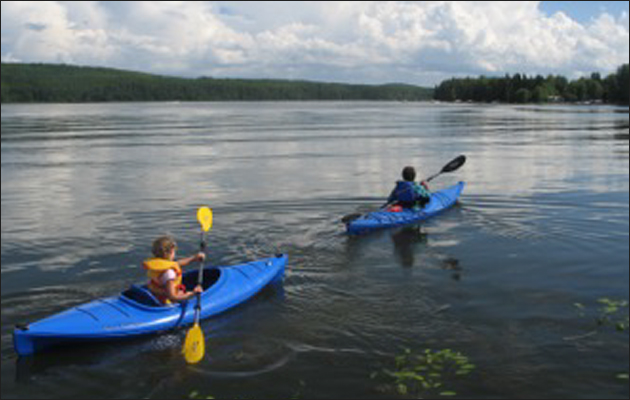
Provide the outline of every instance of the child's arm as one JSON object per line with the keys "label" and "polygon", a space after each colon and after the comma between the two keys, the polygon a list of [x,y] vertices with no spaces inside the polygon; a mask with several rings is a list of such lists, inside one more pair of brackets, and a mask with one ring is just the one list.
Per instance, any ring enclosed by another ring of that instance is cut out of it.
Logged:
{"label": "child's arm", "polygon": [[425,181],[424,181],[420,183],[421,186],[424,190],[426,195],[430,196],[431,195],[431,191],[427,182]]}
{"label": "child's arm", "polygon": [[167,285],[167,295],[170,301],[177,302],[183,302],[189,300],[199,294],[203,293],[203,288],[200,286],[196,287],[194,291],[188,292],[180,291],[178,286],[176,285],[174,281],[169,281]]}
{"label": "child's arm", "polygon": [[415,184],[415,196],[417,201],[420,200],[430,200],[431,196],[431,192],[428,190],[428,186],[425,182],[421,182],[423,183]]}
{"label": "child's arm", "polygon": [[187,258],[182,259],[177,261],[178,264],[183,268],[193,263],[198,261],[201,262],[205,261],[206,257],[207,256],[203,253],[199,253],[195,255]]}

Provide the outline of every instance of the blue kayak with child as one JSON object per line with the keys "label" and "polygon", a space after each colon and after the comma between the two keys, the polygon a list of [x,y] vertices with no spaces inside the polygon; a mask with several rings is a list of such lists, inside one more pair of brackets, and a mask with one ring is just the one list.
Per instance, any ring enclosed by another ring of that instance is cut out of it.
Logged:
{"label": "blue kayak with child", "polygon": [[465,187],[465,182],[460,182],[458,184],[443,190],[435,192],[431,194],[427,203],[423,208],[403,208],[400,206],[392,206],[387,209],[366,214],[346,224],[347,232],[352,235],[357,235],[369,233],[378,230],[403,226],[421,223],[442,213],[456,204],[462,193]]}
{"label": "blue kayak with child", "polygon": [[222,267],[208,267],[203,269],[203,283],[200,287],[197,271],[183,272],[182,268],[191,263],[205,259],[201,253],[175,262],[174,243],[165,237],[154,242],[153,257],[143,263],[149,278],[148,285],[133,286],[117,297],[106,298],[73,308],[62,313],[32,324],[17,327],[14,332],[14,347],[19,356],[29,356],[54,347],[125,339],[175,330],[191,326],[196,320],[197,301],[192,301],[199,294],[201,319],[207,319],[218,315],[246,302],[266,287],[283,281],[288,260],[285,254],[237,265]]}
{"label": "blue kayak with child", "polygon": [[443,174],[459,170],[466,162],[466,157],[462,155],[458,157],[445,166],[439,173],[419,183],[415,181],[417,174],[414,167],[405,167],[402,173],[402,180],[397,182],[395,187],[388,199],[387,204],[377,211],[364,214],[351,214],[343,218],[342,222],[346,225],[347,233],[353,235],[364,234],[383,229],[399,227],[423,222],[442,213],[455,205],[464,191],[466,184],[462,182],[443,190],[431,192],[429,184],[432,180]]}

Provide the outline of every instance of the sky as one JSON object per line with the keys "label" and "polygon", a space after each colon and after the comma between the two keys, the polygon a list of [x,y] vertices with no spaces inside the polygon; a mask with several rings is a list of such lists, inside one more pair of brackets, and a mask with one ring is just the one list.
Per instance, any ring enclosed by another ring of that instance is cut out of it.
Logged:
{"label": "sky", "polygon": [[356,83],[405,83],[429,86],[454,76],[503,75],[507,73],[560,74],[574,78],[595,72],[610,73],[629,61],[629,1],[224,1],[1,1],[1,54],[3,62],[44,62],[109,67],[185,77],[277,78]]}

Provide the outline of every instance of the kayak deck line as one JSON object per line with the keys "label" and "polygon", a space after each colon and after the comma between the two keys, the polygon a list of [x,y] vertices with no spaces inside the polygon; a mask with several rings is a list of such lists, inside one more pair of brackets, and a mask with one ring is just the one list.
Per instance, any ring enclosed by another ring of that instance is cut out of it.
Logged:
{"label": "kayak deck line", "polygon": [[128,312],[124,311],[121,307],[118,306],[114,303],[108,300],[102,299],[100,299],[96,301],[98,301],[104,304],[106,304],[113,308],[125,316],[129,318],[131,318],[131,316]]}
{"label": "kayak deck line", "polygon": [[81,307],[77,307],[73,310],[75,310],[89,316],[97,322],[101,322],[100,318],[94,314],[86,310]]}

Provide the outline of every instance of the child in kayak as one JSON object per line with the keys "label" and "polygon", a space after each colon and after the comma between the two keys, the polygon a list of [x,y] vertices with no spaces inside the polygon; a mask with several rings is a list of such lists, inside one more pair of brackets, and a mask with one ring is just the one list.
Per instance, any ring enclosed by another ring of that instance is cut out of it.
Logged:
{"label": "child in kayak", "polygon": [[431,198],[431,193],[426,182],[423,182],[419,184],[415,182],[416,176],[416,170],[412,167],[405,167],[402,174],[403,180],[398,182],[395,188],[388,199],[388,205],[392,205],[401,207],[405,209],[420,209],[427,205]]}
{"label": "child in kayak", "polygon": [[147,271],[150,281],[148,286],[151,291],[162,304],[166,305],[170,305],[176,302],[184,302],[203,292],[203,288],[200,286],[196,287],[193,292],[188,292],[186,288],[182,283],[183,268],[194,262],[204,262],[206,257],[204,253],[199,253],[190,257],[175,261],[176,255],[177,245],[174,239],[166,235],[155,240],[152,247],[153,258],[147,260],[142,264]]}

